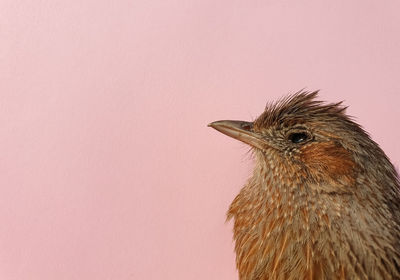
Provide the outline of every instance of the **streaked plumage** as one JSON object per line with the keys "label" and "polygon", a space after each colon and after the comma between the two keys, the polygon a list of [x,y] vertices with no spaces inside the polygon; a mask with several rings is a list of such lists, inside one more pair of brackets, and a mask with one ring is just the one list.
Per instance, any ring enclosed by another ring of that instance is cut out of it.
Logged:
{"label": "streaked plumage", "polygon": [[213,122],[210,126],[228,135],[252,146],[256,164],[252,176],[231,204],[228,213],[228,219],[234,218],[234,236],[237,266],[241,280],[284,279],[400,279],[400,199],[398,175],[386,155],[361,127],[345,114],[345,109],[340,103],[326,104],[316,100],[317,92],[298,92],[266,107],[265,111],[253,122],[229,121]]}

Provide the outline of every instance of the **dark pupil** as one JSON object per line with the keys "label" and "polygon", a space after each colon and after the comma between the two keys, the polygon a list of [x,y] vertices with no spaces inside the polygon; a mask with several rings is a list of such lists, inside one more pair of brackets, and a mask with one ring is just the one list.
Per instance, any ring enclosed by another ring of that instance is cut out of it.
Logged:
{"label": "dark pupil", "polygon": [[294,133],[289,136],[289,140],[293,143],[300,143],[306,141],[308,137],[306,133]]}

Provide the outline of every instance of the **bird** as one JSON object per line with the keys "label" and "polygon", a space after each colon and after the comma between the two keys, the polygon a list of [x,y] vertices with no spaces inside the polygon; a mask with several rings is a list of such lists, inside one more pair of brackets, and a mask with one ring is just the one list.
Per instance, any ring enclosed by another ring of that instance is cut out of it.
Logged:
{"label": "bird", "polygon": [[209,126],[224,134],[249,145],[255,164],[252,174],[231,204],[227,213],[227,221],[233,219],[233,238],[235,243],[236,265],[240,280],[289,279],[400,279],[400,204],[399,177],[396,170],[386,154],[361,126],[347,112],[343,102],[330,103],[319,100],[319,91],[308,91],[302,90],[285,96],[277,101],[268,103],[263,113],[253,121],[224,120],[212,122]]}

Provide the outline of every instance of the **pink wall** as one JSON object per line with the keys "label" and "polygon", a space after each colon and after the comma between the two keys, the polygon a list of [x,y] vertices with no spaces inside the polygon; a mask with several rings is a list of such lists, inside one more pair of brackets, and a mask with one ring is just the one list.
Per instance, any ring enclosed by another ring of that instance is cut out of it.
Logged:
{"label": "pink wall", "polygon": [[304,87],[321,90],[322,98],[331,101],[345,100],[351,114],[367,129],[398,166],[400,162],[399,130],[400,84],[400,22],[398,1],[266,1],[164,0],[146,1],[76,0],[52,1],[2,0],[0,4],[0,154],[0,279],[32,280],[77,279],[236,279],[231,229],[232,224],[224,224],[226,209],[248,176],[251,168],[245,146],[206,127],[207,123],[220,119],[252,119],[262,112],[266,102]]}

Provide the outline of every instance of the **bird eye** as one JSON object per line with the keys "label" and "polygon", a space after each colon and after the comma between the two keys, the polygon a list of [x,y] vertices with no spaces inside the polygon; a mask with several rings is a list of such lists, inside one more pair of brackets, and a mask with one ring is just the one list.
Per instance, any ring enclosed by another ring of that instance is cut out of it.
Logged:
{"label": "bird eye", "polygon": [[302,143],[309,139],[309,135],[306,133],[302,132],[298,132],[296,133],[291,133],[288,137],[289,140],[293,143],[297,144]]}

